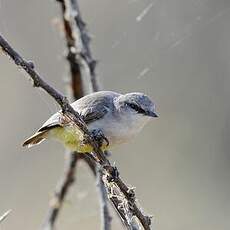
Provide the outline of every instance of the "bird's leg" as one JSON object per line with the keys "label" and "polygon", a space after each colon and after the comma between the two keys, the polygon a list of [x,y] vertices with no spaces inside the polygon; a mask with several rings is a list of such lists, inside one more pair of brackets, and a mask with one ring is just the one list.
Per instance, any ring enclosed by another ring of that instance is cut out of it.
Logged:
{"label": "bird's leg", "polygon": [[[95,129],[91,131],[90,130],[90,134],[93,139],[97,142],[99,148],[104,148],[104,141],[107,147],[109,144],[108,140],[100,129]],[[89,136],[84,134],[83,139],[81,144],[84,145],[90,144],[89,140]],[[98,159],[98,158],[94,152],[91,152],[91,156],[93,157],[96,162],[100,163],[100,159]],[[104,154],[107,155],[109,154],[105,151]]]}
{"label": "bird's leg", "polygon": [[97,143],[98,143],[99,147],[102,147],[105,140],[106,143],[106,147],[107,146],[109,145],[109,141],[108,140],[100,129],[95,129],[91,131],[91,134]]}

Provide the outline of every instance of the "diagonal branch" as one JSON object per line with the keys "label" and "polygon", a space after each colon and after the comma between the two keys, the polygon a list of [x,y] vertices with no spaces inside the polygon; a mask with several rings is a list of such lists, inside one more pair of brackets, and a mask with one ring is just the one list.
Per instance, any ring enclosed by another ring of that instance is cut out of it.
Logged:
{"label": "diagonal branch", "polygon": [[41,88],[45,91],[52,97],[54,98],[61,108],[64,115],[66,116],[75,123],[85,135],[85,136],[87,140],[91,145],[97,156],[100,163],[104,165],[109,163],[103,153],[100,149],[98,145],[94,140],[89,131],[86,124],[85,123],[82,118],[77,111],[75,111],[69,103],[68,99],[50,85],[45,81],[43,79],[39,74],[34,68],[34,64],[32,62],[24,60],[8,43],[0,34],[0,45],[2,49],[15,63],[18,66],[25,70],[29,75],[33,81],[34,88],[35,87]]}
{"label": "diagonal branch", "polygon": [[[151,220],[149,216],[144,216],[142,209],[138,207],[136,202],[134,190],[129,188],[121,179],[118,174],[116,167],[112,166],[108,159],[106,157],[101,150],[98,144],[91,135],[85,123],[80,115],[71,106],[68,102],[67,98],[65,97],[42,79],[42,78],[35,69],[33,64],[23,59],[9,44],[0,34],[0,45],[2,49],[15,63],[15,64],[23,69],[27,72],[34,83],[34,87],[39,87],[46,91],[49,95],[53,97],[62,109],[63,115],[71,119],[76,126],[83,132],[88,143],[92,146],[94,155],[95,153],[97,163],[100,167],[103,177],[102,177],[107,193],[108,197],[116,209],[119,213],[121,218],[125,225],[129,229],[137,229],[137,223],[136,218],[140,222],[145,229],[150,229]],[[117,176],[115,176],[115,171]]]}

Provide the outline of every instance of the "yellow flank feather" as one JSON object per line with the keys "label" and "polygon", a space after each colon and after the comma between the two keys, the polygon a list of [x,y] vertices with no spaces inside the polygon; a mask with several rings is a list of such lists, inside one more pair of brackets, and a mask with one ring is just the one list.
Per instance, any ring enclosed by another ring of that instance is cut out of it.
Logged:
{"label": "yellow flank feather", "polygon": [[[92,148],[89,144],[85,144],[83,140],[84,140],[84,138],[83,134],[80,130],[75,127],[69,126],[65,127],[57,127],[50,130],[50,137],[51,137],[58,140],[59,141],[63,144],[64,144],[66,148],[70,149],[71,151],[75,151],[83,153],[88,152],[92,152],[93,149]],[[107,149],[106,143],[103,143],[102,147],[101,148],[103,151]]]}

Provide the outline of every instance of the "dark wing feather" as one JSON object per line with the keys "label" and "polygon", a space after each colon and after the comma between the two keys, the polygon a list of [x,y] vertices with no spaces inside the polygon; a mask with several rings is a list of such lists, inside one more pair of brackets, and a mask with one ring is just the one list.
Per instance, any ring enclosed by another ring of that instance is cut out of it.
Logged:
{"label": "dark wing feather", "polygon": [[108,107],[107,107],[103,105],[99,107],[97,106],[98,111],[97,109],[97,111],[93,111],[93,110],[92,106],[90,110],[90,108],[85,110],[83,113],[80,114],[82,115],[84,122],[85,120],[86,124],[88,124],[103,117],[108,111]]}
{"label": "dark wing feather", "polygon": [[105,116],[109,110],[113,109],[113,101],[114,97],[118,96],[119,94],[113,92],[105,91],[101,91],[96,93],[90,94],[78,100],[72,104],[73,108],[80,113],[84,121],[88,124]]}

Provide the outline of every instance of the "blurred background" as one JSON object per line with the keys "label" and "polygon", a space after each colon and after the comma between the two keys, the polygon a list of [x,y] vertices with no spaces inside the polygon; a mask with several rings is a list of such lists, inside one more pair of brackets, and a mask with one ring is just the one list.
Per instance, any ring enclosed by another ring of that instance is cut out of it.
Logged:
{"label": "blurred background", "polygon": [[[142,206],[147,213],[154,215],[154,227],[158,230],[228,230],[230,226],[230,203],[229,199],[230,189],[230,118],[230,76],[230,0],[99,0],[79,0],[81,11],[93,39],[92,45],[93,55],[98,60],[97,73],[103,89],[123,92],[141,91],[147,94],[156,102],[159,118],[152,121],[134,141],[113,150],[112,161],[115,161],[125,181],[136,187],[137,196]],[[54,101],[43,92],[33,88],[25,73],[21,71],[4,55],[0,55],[0,96],[1,100],[0,139],[0,214],[11,208],[13,213],[1,224],[1,229],[7,230],[20,229],[39,229],[47,212],[48,203],[57,182],[63,172],[64,156],[64,148],[56,142],[47,142],[28,150],[21,147],[22,141],[33,133],[58,108]],[[26,58],[34,61],[37,70],[54,86],[62,92],[66,94],[68,66],[64,58],[65,42],[59,28],[60,9],[58,4],[54,1],[19,0],[15,1],[0,0],[0,31],[17,50]],[[72,188],[65,203],[58,222],[57,229],[100,229],[100,217],[97,191],[94,179],[85,164],[81,163],[77,171],[77,182]],[[112,229],[121,229],[120,221],[114,216]]]}

